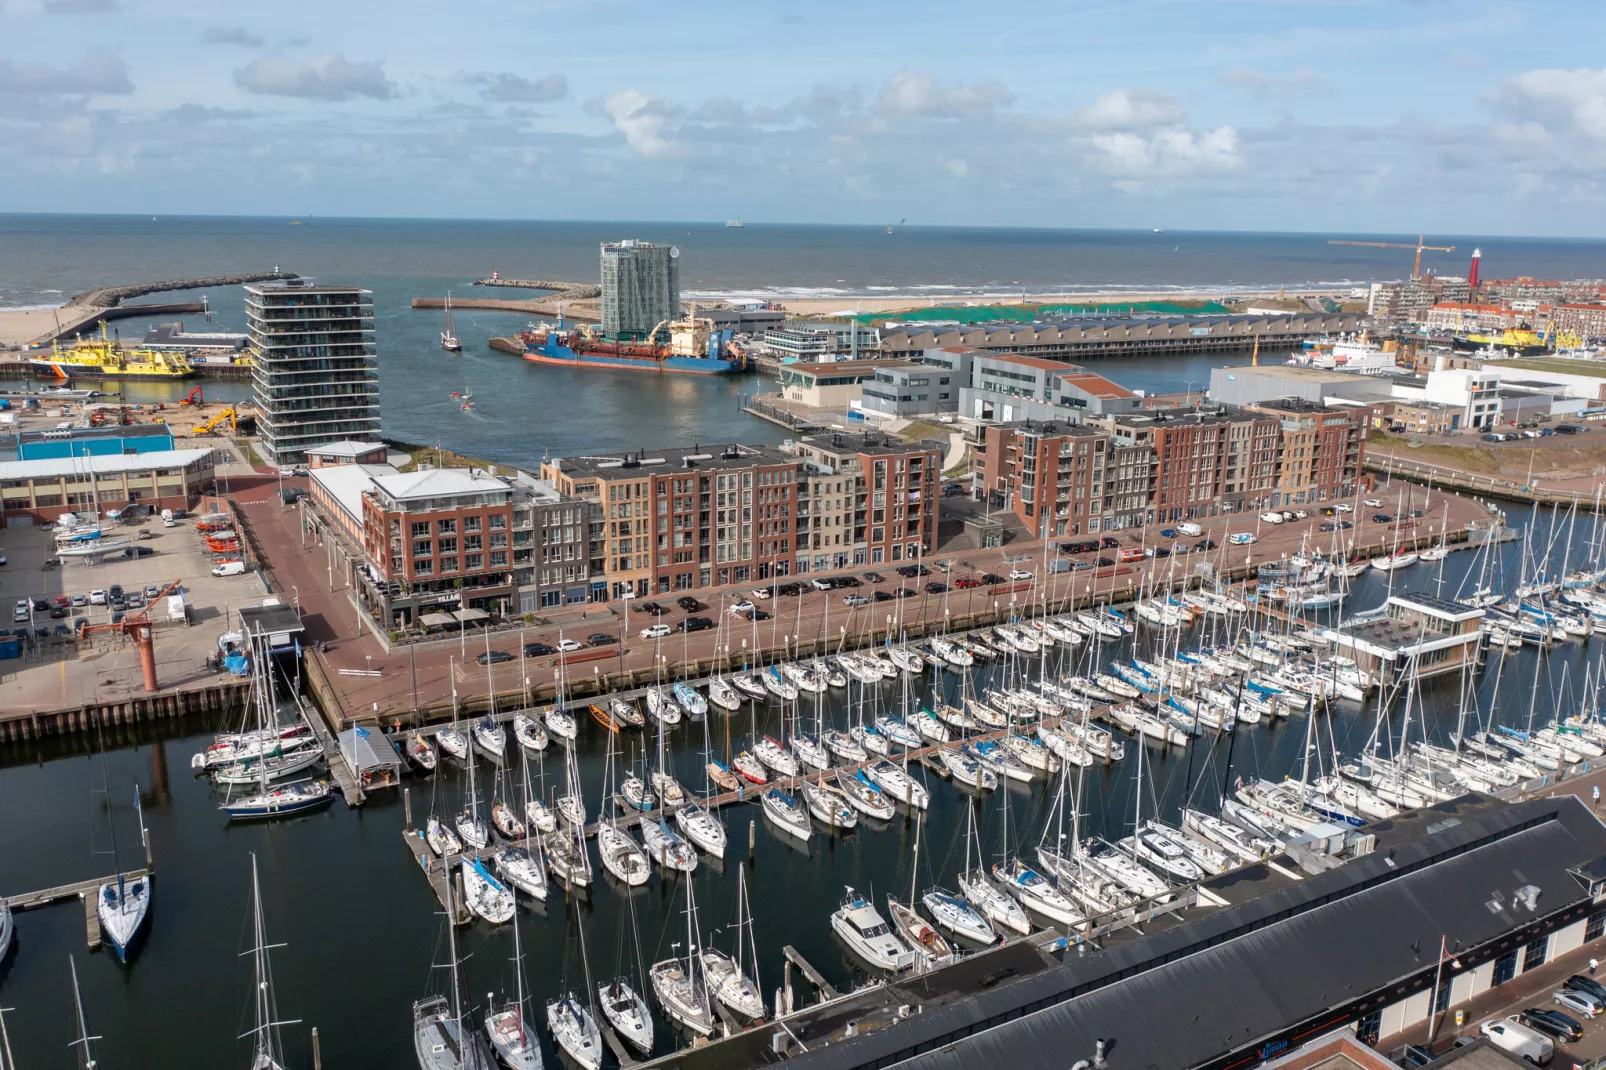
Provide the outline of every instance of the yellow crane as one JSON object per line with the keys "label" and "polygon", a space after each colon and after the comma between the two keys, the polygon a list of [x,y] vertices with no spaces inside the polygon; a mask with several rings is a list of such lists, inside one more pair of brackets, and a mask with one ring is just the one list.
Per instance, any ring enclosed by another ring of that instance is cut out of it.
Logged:
{"label": "yellow crane", "polygon": [[1419,278],[1422,251],[1435,251],[1450,252],[1455,251],[1455,247],[1446,247],[1428,246],[1424,244],[1425,237],[1420,235],[1417,244],[1352,240],[1329,240],[1328,244],[1336,245],[1402,249],[1415,249],[1415,258],[1411,278]]}

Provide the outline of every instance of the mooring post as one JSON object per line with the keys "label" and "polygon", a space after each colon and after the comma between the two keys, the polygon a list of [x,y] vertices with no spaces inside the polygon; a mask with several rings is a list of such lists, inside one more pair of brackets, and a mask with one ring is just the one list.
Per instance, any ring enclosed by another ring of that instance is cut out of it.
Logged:
{"label": "mooring post", "polygon": [[311,1034],[313,1057],[313,1066],[314,1070],[321,1070],[321,1054],[318,1029],[315,1025],[311,1030]]}
{"label": "mooring post", "polygon": [[404,787],[403,792],[404,814],[404,827],[410,831],[414,828],[411,810],[410,787]]}

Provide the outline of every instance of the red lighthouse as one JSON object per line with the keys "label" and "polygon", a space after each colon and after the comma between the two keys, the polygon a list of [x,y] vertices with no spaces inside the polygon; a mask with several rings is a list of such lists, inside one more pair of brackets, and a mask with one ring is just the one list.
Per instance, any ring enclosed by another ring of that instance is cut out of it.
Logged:
{"label": "red lighthouse", "polygon": [[1475,292],[1479,285],[1479,277],[1481,254],[1481,249],[1475,248],[1472,254],[1469,276],[1469,288]]}

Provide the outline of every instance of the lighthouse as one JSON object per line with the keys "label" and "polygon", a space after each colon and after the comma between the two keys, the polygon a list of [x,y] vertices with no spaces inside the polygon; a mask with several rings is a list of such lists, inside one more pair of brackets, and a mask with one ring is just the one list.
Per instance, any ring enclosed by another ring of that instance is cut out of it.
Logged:
{"label": "lighthouse", "polygon": [[1469,284],[1469,289],[1475,292],[1479,285],[1479,277],[1481,254],[1481,249],[1475,248],[1472,254],[1468,280]]}

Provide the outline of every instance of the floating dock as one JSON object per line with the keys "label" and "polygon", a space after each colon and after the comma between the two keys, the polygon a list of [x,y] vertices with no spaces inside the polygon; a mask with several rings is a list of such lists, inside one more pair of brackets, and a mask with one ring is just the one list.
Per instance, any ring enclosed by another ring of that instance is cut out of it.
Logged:
{"label": "floating dock", "polygon": [[74,898],[80,899],[84,905],[87,947],[92,951],[101,946],[101,932],[97,910],[97,899],[100,890],[104,885],[116,882],[120,876],[126,881],[131,882],[140,879],[150,879],[152,875],[149,869],[142,868],[126,872],[12,896],[4,898],[7,905],[14,913],[47,906]]}

